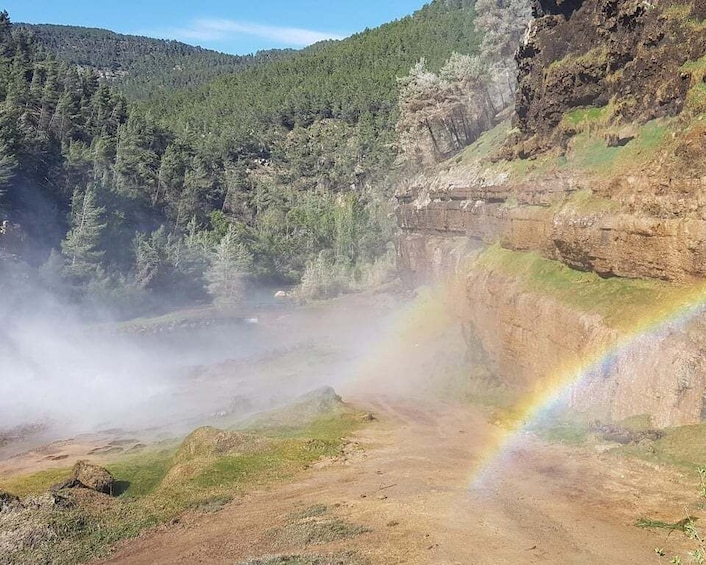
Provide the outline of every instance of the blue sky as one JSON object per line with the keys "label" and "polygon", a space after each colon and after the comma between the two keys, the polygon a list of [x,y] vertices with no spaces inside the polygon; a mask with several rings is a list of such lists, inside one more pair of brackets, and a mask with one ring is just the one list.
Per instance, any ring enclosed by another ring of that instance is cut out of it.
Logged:
{"label": "blue sky", "polygon": [[188,43],[235,54],[244,54],[261,49],[290,47],[299,48],[322,39],[343,37],[410,14],[424,5],[428,0],[237,0],[230,1],[222,0],[121,0],[8,0],[1,7],[9,12],[11,20],[17,22],[62,24],[104,28],[123,33],[175,39]]}

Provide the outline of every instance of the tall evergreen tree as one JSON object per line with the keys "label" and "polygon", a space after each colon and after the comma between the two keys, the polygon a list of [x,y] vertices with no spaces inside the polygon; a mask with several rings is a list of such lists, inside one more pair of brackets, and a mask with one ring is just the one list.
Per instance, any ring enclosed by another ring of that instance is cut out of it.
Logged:
{"label": "tall evergreen tree", "polygon": [[224,306],[235,306],[243,299],[245,277],[251,272],[253,260],[252,256],[247,250],[243,244],[239,242],[234,228],[231,226],[216,247],[211,257],[210,264],[206,274],[206,278],[208,282],[208,292],[213,298],[215,303]]}
{"label": "tall evergreen tree", "polygon": [[104,253],[99,247],[101,235],[106,225],[102,220],[106,209],[97,205],[94,188],[89,188],[84,191],[76,189],[73,196],[70,229],[61,245],[63,254],[66,260],[66,272],[69,277],[80,282],[86,282],[100,273],[101,267],[100,261]]}
{"label": "tall evergreen tree", "polygon": [[484,61],[495,68],[496,73],[502,75],[504,84],[510,94],[514,94],[515,86],[515,68],[514,55],[519,46],[521,38],[524,33],[531,18],[531,0],[477,0],[476,5],[477,16],[475,20],[475,28],[483,37],[480,54]]}

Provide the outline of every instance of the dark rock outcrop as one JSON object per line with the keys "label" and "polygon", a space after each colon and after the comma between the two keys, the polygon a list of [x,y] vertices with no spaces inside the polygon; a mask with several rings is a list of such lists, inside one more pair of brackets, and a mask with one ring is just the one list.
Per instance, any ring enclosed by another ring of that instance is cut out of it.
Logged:
{"label": "dark rock outcrop", "polygon": [[532,9],[534,17],[537,18],[547,15],[562,15],[566,18],[569,19],[574,12],[580,7],[584,0],[534,0]]}
{"label": "dark rock outcrop", "polygon": [[100,493],[112,495],[115,480],[111,473],[106,469],[100,466],[88,463],[87,461],[78,461],[73,468],[71,477],[63,482],[53,486],[50,490],[55,491],[70,488],[86,488]]}
{"label": "dark rock outcrop", "polygon": [[579,106],[602,107],[612,103],[613,120],[617,123],[643,122],[660,117],[677,115],[682,111],[691,82],[691,75],[681,67],[685,62],[698,59],[706,53],[706,34],[693,31],[693,20],[704,19],[704,0],[683,3],[673,0],[650,2],[641,0],[541,0],[535,3],[535,14],[539,17],[533,21],[516,57],[519,69],[516,105],[516,125],[520,133],[509,148],[508,155],[527,156],[561,145],[563,132],[558,128],[565,113]]}

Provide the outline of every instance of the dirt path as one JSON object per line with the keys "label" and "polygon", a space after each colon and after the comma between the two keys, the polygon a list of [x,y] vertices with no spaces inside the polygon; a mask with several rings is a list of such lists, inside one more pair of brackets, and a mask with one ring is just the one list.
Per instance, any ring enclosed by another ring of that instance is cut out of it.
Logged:
{"label": "dirt path", "polygon": [[[665,563],[654,552],[657,545],[680,551],[686,547],[680,533],[669,537],[633,527],[636,518],[646,515],[680,518],[685,505],[695,500],[695,482],[671,470],[582,448],[546,445],[530,437],[482,487],[469,488],[470,476],[482,458],[486,442],[498,431],[479,412],[461,404],[415,402],[408,400],[373,401],[355,398],[379,417],[354,438],[354,451],[347,461],[303,472],[295,481],[248,494],[217,514],[187,517],[179,523],[125,544],[105,563],[118,564],[234,563],[264,555],[310,553],[322,555],[352,549],[375,564],[513,564],[517,563],[628,564]],[[287,524],[293,512],[317,504],[325,504],[341,519],[370,528],[371,532],[327,545],[295,546],[278,539],[270,529]]]}

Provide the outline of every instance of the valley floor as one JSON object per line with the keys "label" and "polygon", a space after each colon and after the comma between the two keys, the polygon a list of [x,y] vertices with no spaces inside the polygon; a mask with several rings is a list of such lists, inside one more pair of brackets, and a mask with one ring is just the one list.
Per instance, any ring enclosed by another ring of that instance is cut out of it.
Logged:
{"label": "valley floor", "polygon": [[[488,455],[504,434],[489,409],[468,402],[468,368],[461,333],[423,293],[412,304],[383,293],[348,297],[327,303],[261,317],[258,332],[269,341],[272,350],[252,361],[214,365],[206,376],[185,381],[183,396],[209,399],[207,391],[223,396],[240,382],[258,382],[274,391],[301,381],[301,387],[332,383],[346,402],[375,416],[348,438],[340,456],[322,460],[293,475],[243,489],[232,502],[213,513],[188,511],[171,522],[120,543],[104,564],[167,564],[330,565],[443,564],[480,565],[548,563],[632,565],[669,562],[675,554],[683,555],[696,544],[678,531],[638,529],[634,522],[643,517],[675,523],[689,514],[700,516],[704,508],[696,472],[628,456],[614,444],[587,442],[581,445],[548,443],[529,433],[491,466],[486,466]],[[111,440],[126,434],[118,430],[94,437],[59,442],[1,460],[0,478],[10,480],[13,475],[65,467],[86,456],[98,462],[133,445]],[[481,466],[487,469],[480,480],[473,480]],[[277,560],[271,556],[303,556]],[[664,548],[662,557],[654,549]]]}
{"label": "valley floor", "polygon": [[[124,544],[105,564],[235,563],[275,555],[338,555],[337,559],[320,563],[501,564],[507,563],[638,564],[667,562],[672,551],[683,551],[689,546],[682,533],[641,530],[633,526],[637,518],[647,516],[677,521],[697,497],[696,480],[679,471],[605,453],[601,454],[590,448],[546,444],[532,438],[479,486],[469,484],[474,468],[482,460],[484,445],[497,431],[482,412],[467,405],[395,398],[375,399],[360,396],[355,403],[372,411],[379,418],[354,436],[345,460],[308,470],[294,482],[251,493],[215,514],[186,516],[181,522]],[[343,541],[314,545],[273,535],[277,528],[286,528],[293,515],[315,505],[324,505],[335,517],[371,530]],[[664,547],[668,557],[657,556],[656,547]]]}

